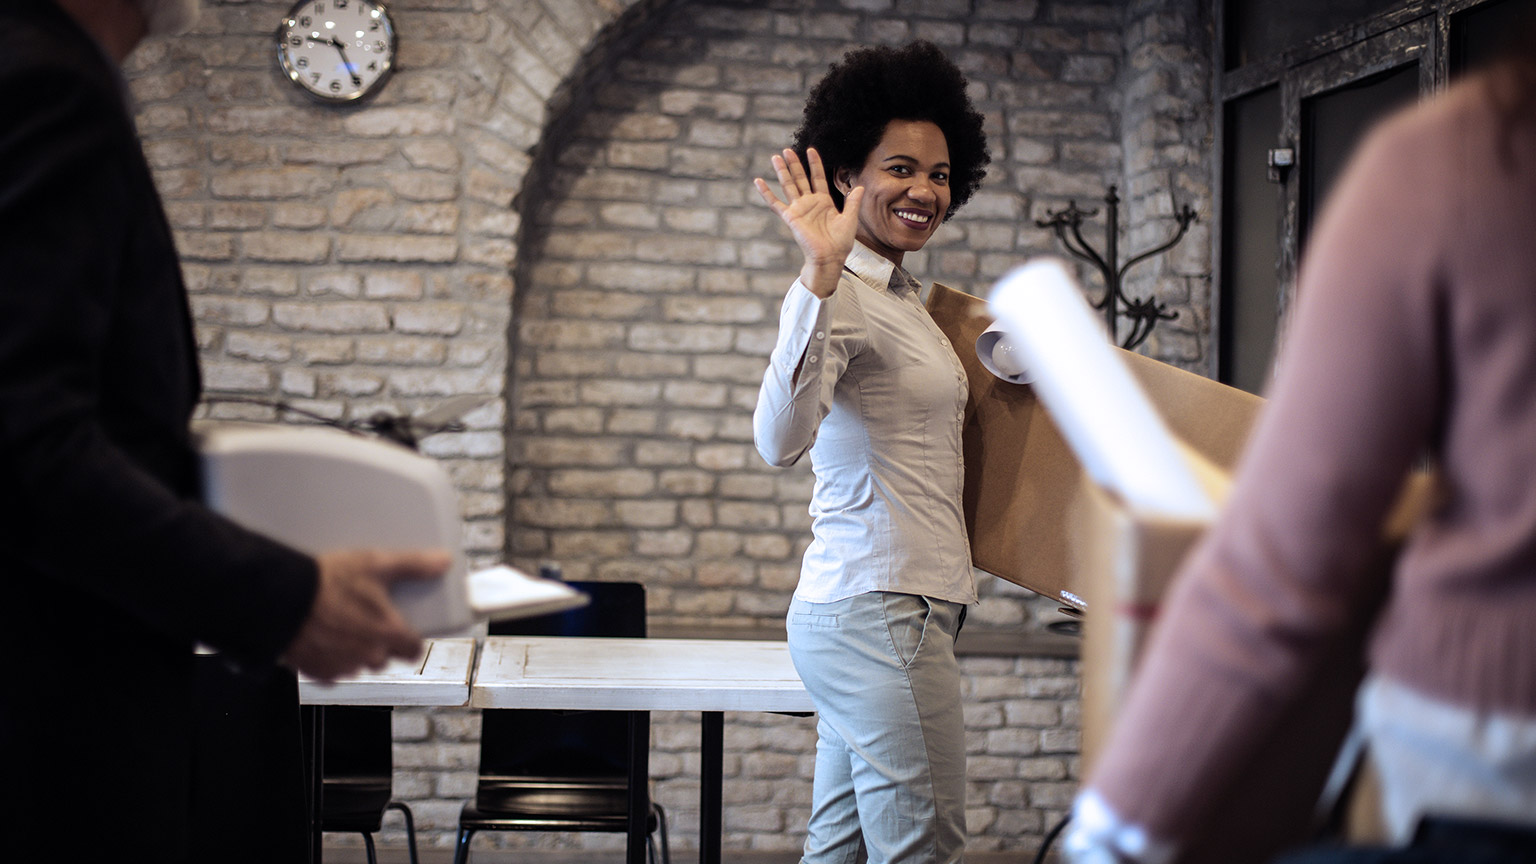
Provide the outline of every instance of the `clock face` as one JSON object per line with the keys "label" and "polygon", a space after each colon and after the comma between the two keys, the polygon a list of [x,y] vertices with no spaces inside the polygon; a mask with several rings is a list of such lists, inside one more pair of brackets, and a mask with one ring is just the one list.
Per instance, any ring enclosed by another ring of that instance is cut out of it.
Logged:
{"label": "clock face", "polygon": [[277,33],[279,63],[285,75],[310,96],[327,102],[346,102],[361,98],[379,87],[389,75],[393,65],[396,37],[387,10],[380,4],[371,0],[302,0],[283,18]]}

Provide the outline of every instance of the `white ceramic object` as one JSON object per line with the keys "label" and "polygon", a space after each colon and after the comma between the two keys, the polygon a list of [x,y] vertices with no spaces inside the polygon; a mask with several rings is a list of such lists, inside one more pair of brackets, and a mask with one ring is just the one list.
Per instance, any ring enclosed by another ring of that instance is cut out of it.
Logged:
{"label": "white ceramic object", "polygon": [[243,526],[310,554],[346,548],[445,549],[453,553],[452,565],[443,579],[430,582],[402,582],[392,586],[392,598],[410,624],[425,636],[462,632],[480,618],[524,617],[584,605],[586,596],[557,581],[536,578],[504,566],[468,575],[462,549],[462,529],[456,492],[440,464],[397,444],[332,428],[230,423],[205,425],[198,430],[206,505]]}
{"label": "white ceramic object", "polygon": [[1017,349],[1013,340],[1009,338],[1000,322],[994,322],[976,339],[976,353],[983,366],[992,374],[1005,382],[1017,384],[1028,384],[1033,381],[1025,365],[1021,354]]}

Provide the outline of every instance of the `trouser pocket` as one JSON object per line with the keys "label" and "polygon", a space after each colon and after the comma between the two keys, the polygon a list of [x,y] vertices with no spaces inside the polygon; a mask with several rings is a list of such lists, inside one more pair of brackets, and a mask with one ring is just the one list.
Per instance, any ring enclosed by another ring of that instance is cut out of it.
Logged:
{"label": "trouser pocket", "polygon": [[929,637],[929,627],[935,623],[937,609],[934,601],[922,596],[896,593],[884,593],[881,598],[887,631],[896,656],[903,666],[908,668],[917,659]]}

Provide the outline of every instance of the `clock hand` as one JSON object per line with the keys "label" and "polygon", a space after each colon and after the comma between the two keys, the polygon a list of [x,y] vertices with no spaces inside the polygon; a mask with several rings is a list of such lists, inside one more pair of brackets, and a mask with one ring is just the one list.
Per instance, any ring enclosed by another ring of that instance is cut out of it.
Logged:
{"label": "clock hand", "polygon": [[360,84],[361,80],[354,65],[350,61],[345,51],[344,44],[337,37],[333,36],[328,39],[323,39],[313,36],[305,36],[307,42],[329,45],[336,48],[352,79],[354,84]]}
{"label": "clock hand", "polygon": [[347,56],[343,43],[337,38],[333,36],[330,43],[336,48],[348,70],[355,85],[360,85],[361,81],[356,68],[351,62]]}

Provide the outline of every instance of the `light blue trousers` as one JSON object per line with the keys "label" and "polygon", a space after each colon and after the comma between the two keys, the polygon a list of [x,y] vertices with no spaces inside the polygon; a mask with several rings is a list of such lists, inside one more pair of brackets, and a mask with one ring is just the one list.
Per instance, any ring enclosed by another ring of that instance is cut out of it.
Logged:
{"label": "light blue trousers", "polygon": [[818,738],[811,819],[802,860],[805,864],[854,864],[862,845],[871,864],[951,864],[963,861],[965,840],[965,742],[959,671],[952,647],[963,617],[963,605],[914,595],[874,592],[826,604],[792,600],[787,620],[788,644],[794,664],[818,710]]}

